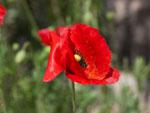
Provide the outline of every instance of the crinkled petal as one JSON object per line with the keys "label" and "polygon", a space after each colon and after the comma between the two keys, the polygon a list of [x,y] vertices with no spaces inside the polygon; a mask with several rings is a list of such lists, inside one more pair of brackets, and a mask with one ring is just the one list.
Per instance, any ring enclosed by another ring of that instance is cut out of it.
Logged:
{"label": "crinkled petal", "polygon": [[73,81],[74,82],[75,82],[85,85],[93,84],[94,85],[107,85],[116,83],[119,79],[119,77],[120,75],[118,70],[114,68],[115,69],[111,68],[110,69],[110,70],[108,74],[106,75],[107,77],[105,79],[101,80],[87,79],[86,78],[82,76],[76,75],[69,73],[68,72],[67,77]]}
{"label": "crinkled petal", "polygon": [[85,78],[81,76],[69,74],[69,73],[65,75],[74,82],[76,82],[84,85],[89,84],[90,84],[89,80],[88,80]]}
{"label": "crinkled petal", "polygon": [[[51,45],[51,49],[50,54],[48,61],[47,68],[46,66],[46,70],[43,80],[44,82],[48,82],[52,80],[57,76],[63,71],[65,67],[66,55],[68,51],[67,40],[68,29],[64,29],[66,28],[62,29],[60,30],[62,31],[55,30],[57,31],[44,30],[40,31],[39,34],[41,36],[44,43]],[[46,43],[49,42],[51,43]]]}
{"label": "crinkled petal", "polygon": [[115,68],[110,68],[109,74],[108,72],[106,79],[105,77],[104,82],[104,84],[112,84],[118,81],[120,76],[120,75],[119,71]]}
{"label": "crinkled petal", "polygon": [[103,85],[112,84],[116,83],[119,79],[119,77],[120,75],[118,70],[114,68],[110,68],[110,70],[106,76],[107,77],[102,80],[91,80],[90,84],[98,84]]}
{"label": "crinkled petal", "polygon": [[99,33],[97,29],[93,28],[83,24],[77,24],[71,27],[70,38],[75,47],[75,48],[84,59],[86,61],[87,67],[85,69],[85,73],[87,74],[87,78],[92,79],[101,80],[105,77],[109,70],[109,67],[111,59],[111,53],[107,44],[104,39]]}
{"label": "crinkled petal", "polygon": [[52,41],[51,36],[51,31],[48,29],[43,29],[39,31],[38,34],[40,37],[43,43],[47,45],[50,45]]}
{"label": "crinkled petal", "polygon": [[48,59],[48,63],[46,69],[43,80],[44,82],[48,82],[52,80],[57,76],[63,71],[63,66],[61,56],[60,49],[58,44],[55,45],[55,46],[51,48],[50,54]]}
{"label": "crinkled petal", "polygon": [[62,61],[64,61],[61,59],[65,57],[62,57],[60,45],[60,38],[55,31],[53,31],[46,29],[42,29],[44,30],[40,30],[38,33],[41,38],[43,43],[47,45],[50,45],[51,47],[50,56],[49,54],[48,62],[44,76],[43,80],[44,82],[48,82],[52,80],[57,76],[63,71],[63,65]]}

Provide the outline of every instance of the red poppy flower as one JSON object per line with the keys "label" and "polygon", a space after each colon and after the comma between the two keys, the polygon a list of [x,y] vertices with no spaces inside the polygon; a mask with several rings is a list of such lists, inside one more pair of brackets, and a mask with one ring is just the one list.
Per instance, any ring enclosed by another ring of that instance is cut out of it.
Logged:
{"label": "red poppy flower", "polygon": [[57,75],[63,71],[66,73],[67,77],[71,79],[72,81],[77,82],[83,84],[111,84],[116,82],[119,78],[119,73],[117,69],[113,68],[110,67],[111,59],[111,54],[110,50],[103,37],[99,34],[98,30],[89,26],[82,24],[76,24],[68,28],[67,27],[63,27],[59,28],[54,31],[47,30],[47,29],[40,31],[39,30],[39,35],[44,43],[51,46],[51,50],[49,59],[45,74],[43,79],[45,82],[53,80]]}
{"label": "red poppy flower", "polygon": [[0,27],[3,23],[5,14],[6,14],[6,10],[0,3]]}

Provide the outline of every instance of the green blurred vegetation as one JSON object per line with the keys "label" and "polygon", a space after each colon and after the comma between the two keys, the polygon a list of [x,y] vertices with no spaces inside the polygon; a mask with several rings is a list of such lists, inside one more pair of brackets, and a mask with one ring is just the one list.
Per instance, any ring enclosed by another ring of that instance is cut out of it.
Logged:
{"label": "green blurred vegetation", "polygon": [[[46,25],[39,22],[40,20],[32,14],[33,9],[30,3],[32,1],[20,0],[3,0],[2,2],[7,6],[8,10],[8,14],[5,22],[6,28],[3,26],[0,33],[0,113],[70,113],[72,112],[70,83],[63,73],[50,83],[43,83],[42,79],[45,69],[49,52],[49,48],[42,45],[39,41],[36,33],[39,28],[47,27],[54,28],[58,25],[69,25],[77,22],[84,23],[88,24],[101,29],[101,33],[105,36],[112,49],[113,49],[112,45],[110,44],[112,39],[108,39],[114,31],[113,23],[115,14],[111,11],[106,10],[105,4],[105,0],[67,0],[66,2],[63,0],[48,0],[56,5],[49,7],[46,3],[43,10],[48,10],[48,15],[46,15],[45,21],[49,20]],[[90,86],[92,85],[84,86],[76,83],[76,97],[77,113],[142,113],[140,107],[142,103],[140,99],[142,95],[145,91],[145,81],[149,78],[150,70],[150,65],[145,63],[145,59],[138,57],[130,67],[128,63],[124,63],[124,66],[118,65],[123,73],[121,76],[126,76],[130,78],[126,79],[121,77],[121,80],[116,85],[104,86]],[[17,31],[17,34],[24,32],[26,38],[20,41],[22,35],[13,35],[11,39],[7,37],[10,26],[6,24],[10,22],[8,17],[15,18],[16,23],[14,23],[9,25],[14,25],[19,23],[21,21],[16,21],[18,18],[23,21],[23,23],[19,24],[20,31]],[[133,85],[137,91],[136,93],[125,80],[129,80],[133,78],[137,84],[133,84]],[[117,59],[117,55],[113,52],[113,63],[115,66],[118,64]],[[119,87],[119,92],[115,90]],[[20,15],[24,17],[20,19]],[[126,82],[122,82],[122,78]],[[41,13],[36,15],[42,15]]]}

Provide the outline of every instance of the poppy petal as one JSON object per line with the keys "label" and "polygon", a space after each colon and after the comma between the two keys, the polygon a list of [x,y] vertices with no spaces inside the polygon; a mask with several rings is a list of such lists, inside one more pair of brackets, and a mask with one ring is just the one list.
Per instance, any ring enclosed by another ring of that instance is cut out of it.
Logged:
{"label": "poppy petal", "polygon": [[104,84],[112,84],[118,81],[120,76],[119,71],[115,68],[110,68],[110,69],[109,73],[108,73],[106,78],[102,81],[104,81]]}
{"label": "poppy petal", "polygon": [[120,75],[118,70],[114,68],[110,68],[110,70],[106,76],[106,78],[102,80],[92,80],[91,79],[90,84],[95,84],[96,86],[96,84],[99,85],[113,84],[118,81]]}
{"label": "poppy petal", "polygon": [[89,84],[91,83],[85,78],[81,76],[69,74],[66,74],[66,76],[74,82],[76,82],[84,85]]}
{"label": "poppy petal", "polygon": [[51,44],[51,39],[52,41],[51,37],[51,33],[50,35],[51,31],[48,29],[43,29],[39,31],[38,34],[39,35],[41,39],[44,44],[49,45]]}
{"label": "poppy petal", "polygon": [[48,82],[52,80],[62,72],[63,70],[62,61],[64,60],[61,60],[61,56],[60,43],[59,44],[60,38],[55,31],[52,31],[48,29],[42,29],[44,30],[40,30],[38,33],[42,40],[44,44],[52,46],[51,47],[51,49],[50,54],[48,59],[48,63],[46,69],[43,80],[44,82]]}
{"label": "poppy petal", "polygon": [[65,29],[61,29],[61,31],[57,31],[56,29],[56,31],[44,30],[39,33],[43,40],[43,42],[45,42],[49,41],[51,46],[50,56],[49,56],[45,74],[43,80],[44,82],[48,82],[52,80],[57,76],[64,70],[66,58],[67,48],[67,36],[66,36],[68,33],[68,29],[63,28]]}
{"label": "poppy petal", "polygon": [[102,80],[87,79],[82,76],[70,74],[67,74],[67,77],[72,80],[72,81],[77,82],[84,85],[92,84],[95,85],[101,85],[112,84],[116,83],[119,79],[119,77],[120,75],[118,70],[114,68],[110,68],[110,72],[107,74],[107,78],[106,78]]}
{"label": "poppy petal", "polygon": [[93,79],[100,80],[104,79],[109,70],[109,67],[111,59],[111,53],[108,46],[103,37],[99,34],[98,30],[89,26],[82,24],[77,24],[71,27],[70,35],[70,38],[75,47],[75,48],[84,59],[87,64],[87,66],[84,71],[87,75],[88,80],[89,79]]}
{"label": "poppy petal", "polygon": [[0,27],[3,23],[5,14],[6,14],[6,9],[4,8],[5,7],[0,4]]}
{"label": "poppy petal", "polygon": [[57,43],[54,48],[53,46],[51,49],[51,50],[48,60],[48,62],[44,76],[43,80],[44,82],[48,82],[52,80],[57,76],[63,71],[63,67],[61,61],[63,61],[59,58],[61,57],[59,45]]}

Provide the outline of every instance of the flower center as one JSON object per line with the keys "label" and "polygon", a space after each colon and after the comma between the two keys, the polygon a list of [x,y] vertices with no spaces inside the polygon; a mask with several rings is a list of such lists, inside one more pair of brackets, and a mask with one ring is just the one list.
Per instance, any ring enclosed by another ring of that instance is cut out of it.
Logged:
{"label": "flower center", "polygon": [[81,67],[86,68],[87,66],[87,65],[83,57],[82,57],[78,54],[74,54],[74,56],[75,60],[79,63]]}
{"label": "flower center", "polygon": [[81,60],[81,56],[77,54],[74,54],[74,57],[77,62],[80,62]]}

